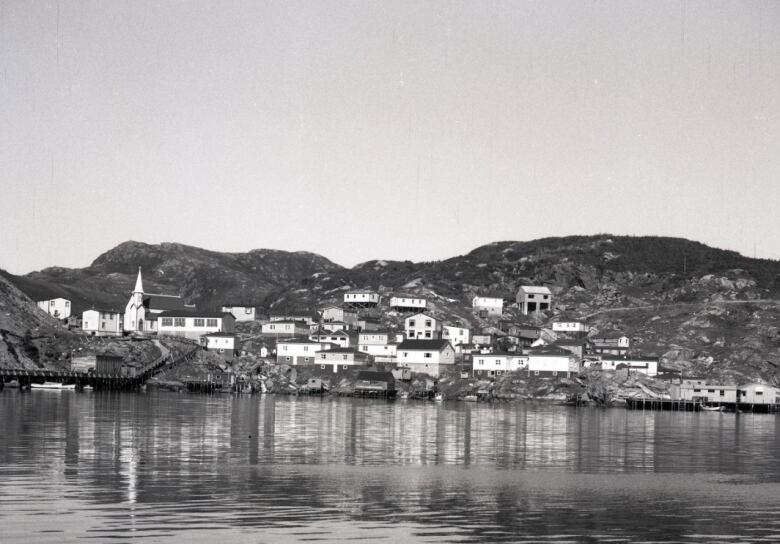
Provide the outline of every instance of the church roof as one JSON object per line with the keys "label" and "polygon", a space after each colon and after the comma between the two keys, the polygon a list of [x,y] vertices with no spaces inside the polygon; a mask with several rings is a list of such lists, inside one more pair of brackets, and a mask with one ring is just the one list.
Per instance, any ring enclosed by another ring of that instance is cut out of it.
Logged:
{"label": "church roof", "polygon": [[134,290],[133,292],[136,293],[143,293],[142,277],[141,272],[141,267],[139,267],[138,270],[138,274]]}
{"label": "church roof", "polygon": [[153,294],[144,295],[143,301],[143,305],[150,310],[158,310],[162,311],[173,310],[180,310],[184,308],[184,303],[181,297],[177,296]]}

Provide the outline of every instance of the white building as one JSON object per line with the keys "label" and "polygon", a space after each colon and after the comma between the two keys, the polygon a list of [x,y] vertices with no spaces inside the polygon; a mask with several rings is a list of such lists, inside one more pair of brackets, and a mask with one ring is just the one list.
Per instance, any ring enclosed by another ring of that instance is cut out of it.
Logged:
{"label": "white building", "polygon": [[363,331],[358,336],[358,351],[373,356],[376,362],[389,362],[391,363],[396,361],[397,347],[395,340],[395,332],[387,331]]}
{"label": "white building", "polygon": [[236,322],[253,321],[257,318],[257,310],[255,306],[239,305],[225,305],[221,307],[221,312],[230,313],[235,317]]}
{"label": "white building", "polygon": [[427,303],[426,299],[419,297],[415,297],[408,295],[393,295],[390,300],[390,305],[391,309],[404,312],[411,311],[421,312],[425,310],[427,306]]}
{"label": "white building", "polygon": [[739,402],[747,404],[767,404],[772,405],[778,402],[778,389],[770,385],[761,383],[752,383],[741,386],[739,389]]}
{"label": "white building", "polygon": [[287,322],[300,321],[304,322],[309,326],[315,325],[319,320],[319,316],[308,310],[303,310],[281,311],[277,310],[269,314],[269,322],[275,322],[282,321]]}
{"label": "white building", "polygon": [[589,331],[589,326],[583,322],[577,321],[556,321],[552,323],[552,328],[553,332],[579,334],[587,334]]}
{"label": "white building", "polygon": [[503,313],[503,305],[504,303],[503,298],[479,296],[475,296],[472,300],[472,308],[477,311],[479,316],[484,318],[486,317],[501,316]]}
{"label": "white building", "polygon": [[440,321],[425,313],[420,313],[407,317],[404,322],[405,336],[408,339],[436,339],[441,338],[442,332],[442,326]]}
{"label": "white building", "polygon": [[237,357],[239,352],[239,342],[235,334],[225,333],[210,333],[200,337],[200,344],[207,350],[217,354],[226,360],[230,361]]}
{"label": "white building", "polygon": [[541,311],[545,311],[551,309],[552,301],[552,294],[549,288],[541,286],[521,286],[517,292],[516,301],[522,313],[525,314]]}
{"label": "white building", "polygon": [[457,346],[471,343],[471,333],[470,329],[452,325],[448,325],[444,324],[442,332],[442,338],[449,341],[453,347]]}
{"label": "white building", "polygon": [[580,363],[576,356],[566,350],[556,349],[543,349],[532,351],[527,354],[528,360],[528,374],[543,377],[569,377],[574,374],[578,374],[580,370]]}
{"label": "white building", "polygon": [[194,306],[185,305],[183,300],[178,296],[154,294],[146,294],[143,288],[141,268],[139,267],[135,286],[125,310],[123,322],[124,330],[130,332],[155,332],[158,328],[157,319],[162,312],[169,311],[194,310]]}
{"label": "white building", "polygon": [[329,350],[319,352],[316,359],[316,364],[320,364],[320,370],[326,370],[330,372],[336,373],[340,371],[364,367],[368,362],[369,358],[367,354],[359,352],[350,348],[333,348]]}
{"label": "white building", "polygon": [[375,307],[381,303],[382,297],[376,291],[356,289],[355,290],[351,290],[344,294],[344,303],[352,307]]}
{"label": "white building", "polygon": [[412,340],[408,339],[397,346],[397,366],[403,368],[408,368],[414,372],[428,374],[433,377],[438,377],[442,366],[450,366],[455,364],[455,351],[448,341],[441,339],[416,339]]}
{"label": "white building", "polygon": [[351,347],[352,342],[349,334],[343,330],[330,331],[323,327],[309,334],[309,340],[324,343],[329,343],[341,348],[346,348]]}
{"label": "white building", "polygon": [[308,336],[310,329],[309,325],[302,321],[271,321],[261,325],[261,334],[265,336],[282,336],[286,337],[301,336]]}
{"label": "white building", "polygon": [[205,334],[221,332],[226,333],[233,333],[235,320],[231,313],[217,312],[196,312],[188,310],[162,312],[157,318],[159,335],[182,336],[187,338],[198,339]]}
{"label": "white building", "polygon": [[59,298],[37,301],[37,306],[51,316],[60,319],[68,319],[71,315],[71,301],[67,299],[59,297]]}
{"label": "white building", "polygon": [[87,333],[97,336],[117,336],[123,334],[123,313],[114,310],[98,309],[91,309],[82,312],[82,330]]}
{"label": "white building", "polygon": [[279,364],[299,365],[314,364],[318,352],[331,349],[333,345],[305,339],[289,339],[277,342],[277,348],[276,357]]}
{"label": "white building", "polygon": [[644,374],[650,376],[656,376],[658,373],[658,358],[632,357],[627,357],[608,355],[602,355],[600,360],[587,360],[583,362],[583,366],[589,367],[600,364],[602,370],[616,370],[620,368],[626,368],[632,371]]}
{"label": "white building", "polygon": [[486,354],[474,354],[472,358],[473,376],[499,376],[505,373],[520,370],[528,370],[528,356],[514,353],[490,353]]}
{"label": "white building", "polygon": [[609,331],[597,333],[590,338],[594,352],[599,354],[620,355],[625,355],[630,347],[630,340],[626,335],[619,331]]}

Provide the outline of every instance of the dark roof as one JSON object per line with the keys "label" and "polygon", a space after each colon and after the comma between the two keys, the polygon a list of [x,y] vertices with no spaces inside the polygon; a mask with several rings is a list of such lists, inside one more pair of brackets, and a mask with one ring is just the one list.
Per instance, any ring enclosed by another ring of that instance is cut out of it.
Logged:
{"label": "dark roof", "polygon": [[154,294],[149,294],[143,296],[143,304],[146,308],[158,310],[179,310],[184,308],[184,302],[182,298],[178,296]]}
{"label": "dark roof", "polygon": [[355,380],[370,381],[381,381],[394,382],[395,379],[392,373],[388,371],[360,371],[357,376]]}
{"label": "dark roof", "polygon": [[329,350],[325,350],[320,353],[352,353],[360,355],[368,355],[366,354],[358,351],[352,348],[348,348],[336,347],[338,348],[333,348]]}
{"label": "dark roof", "polygon": [[659,361],[659,357],[632,356],[614,355],[602,355],[601,358],[602,361],[631,361],[648,362]]}
{"label": "dark roof", "polygon": [[530,351],[530,355],[539,355],[543,356],[547,355],[552,356],[557,356],[561,355],[570,356],[573,354],[566,350],[553,347],[549,347],[545,348],[541,348]]}
{"label": "dark roof", "polygon": [[440,351],[449,345],[449,341],[441,339],[407,339],[397,346],[399,350],[435,350]]}
{"label": "dark roof", "polygon": [[606,331],[595,334],[590,338],[595,339],[615,339],[626,336],[623,332],[619,331]]}
{"label": "dark roof", "polygon": [[194,310],[182,309],[180,310],[166,311],[159,314],[157,317],[181,317],[204,318],[222,318],[225,316],[229,315],[233,318],[232,314],[225,312],[199,312]]}

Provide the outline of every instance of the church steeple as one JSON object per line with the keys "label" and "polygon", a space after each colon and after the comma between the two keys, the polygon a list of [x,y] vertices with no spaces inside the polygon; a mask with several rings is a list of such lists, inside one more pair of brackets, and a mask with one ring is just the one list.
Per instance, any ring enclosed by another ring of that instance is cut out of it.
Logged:
{"label": "church steeple", "polygon": [[133,293],[135,294],[138,293],[143,293],[142,276],[141,272],[141,268],[139,265],[137,279]]}

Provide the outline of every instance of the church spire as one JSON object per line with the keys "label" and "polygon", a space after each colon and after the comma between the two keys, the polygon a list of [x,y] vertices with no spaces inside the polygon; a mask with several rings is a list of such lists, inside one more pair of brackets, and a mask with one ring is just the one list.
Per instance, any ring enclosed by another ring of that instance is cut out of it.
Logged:
{"label": "church spire", "polygon": [[143,293],[142,277],[141,272],[141,268],[139,265],[138,271],[138,275],[135,287],[133,293]]}

